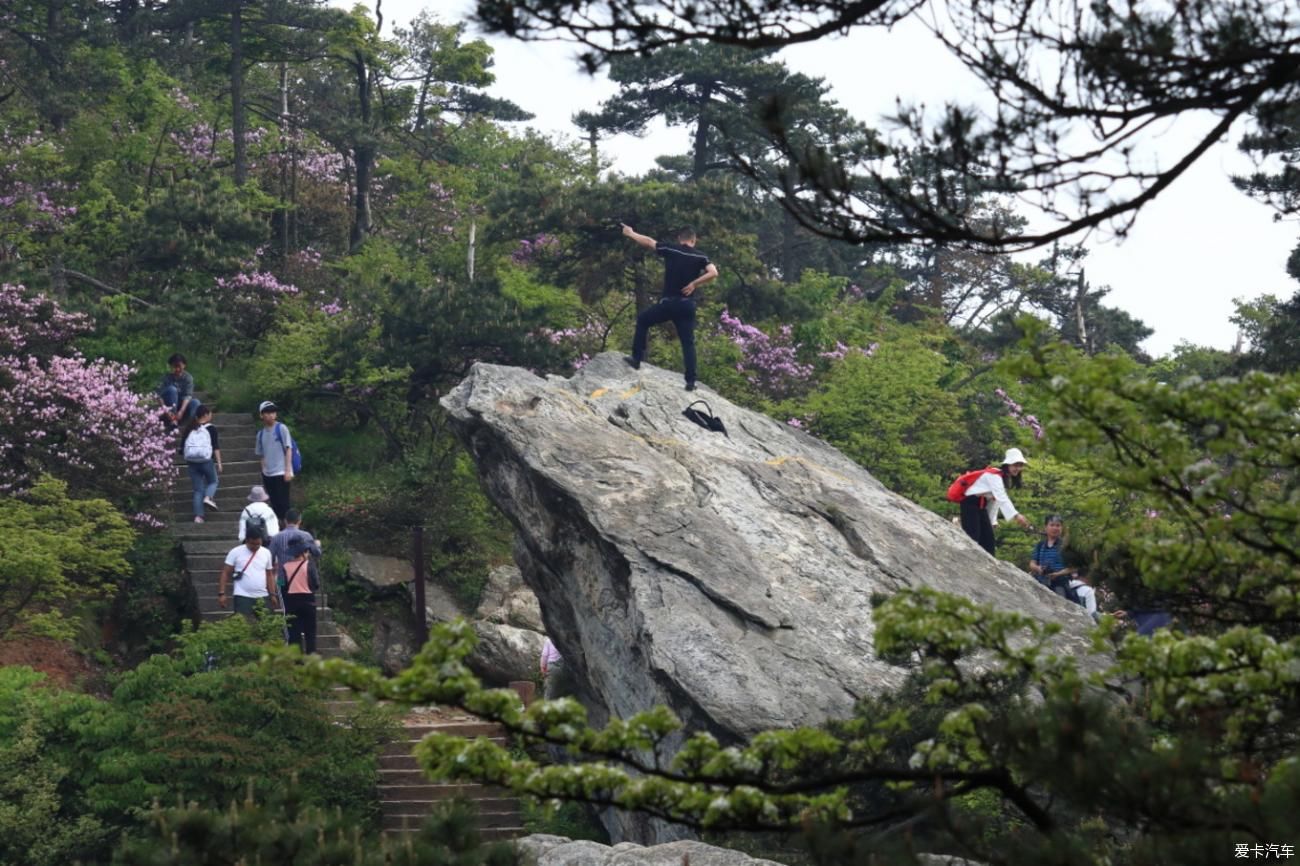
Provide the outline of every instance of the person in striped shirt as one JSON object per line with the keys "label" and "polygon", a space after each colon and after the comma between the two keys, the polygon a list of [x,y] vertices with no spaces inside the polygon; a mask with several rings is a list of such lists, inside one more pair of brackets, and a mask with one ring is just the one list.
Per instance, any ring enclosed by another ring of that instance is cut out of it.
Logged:
{"label": "person in striped shirt", "polygon": [[694,391],[696,386],[696,357],[694,335],[696,316],[695,290],[718,277],[718,269],[705,255],[696,249],[697,236],[693,229],[683,228],[676,233],[677,243],[661,243],[650,237],[638,233],[626,224],[622,224],[622,234],[639,245],[653,250],[664,259],[665,273],[663,294],[659,302],[637,315],[632,354],[624,358],[631,367],[638,370],[645,357],[648,331],[651,326],[671,321],[675,327],[682,347],[686,391]]}
{"label": "person in striped shirt", "polygon": [[1065,542],[1062,518],[1058,514],[1047,515],[1045,523],[1045,537],[1036,544],[1031,554],[1030,571],[1040,583],[1052,589],[1063,596],[1070,577],[1071,570],[1067,568],[1063,557]]}

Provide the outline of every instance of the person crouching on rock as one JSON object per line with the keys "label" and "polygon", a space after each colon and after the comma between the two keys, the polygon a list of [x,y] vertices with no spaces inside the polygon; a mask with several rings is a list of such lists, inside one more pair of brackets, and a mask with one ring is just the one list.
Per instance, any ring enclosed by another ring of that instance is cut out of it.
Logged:
{"label": "person crouching on rock", "polygon": [[[960,519],[963,530],[992,556],[995,552],[994,527],[999,510],[1004,519],[1014,519],[1023,527],[1032,529],[1030,522],[1016,510],[1006,491],[1007,485],[1020,489],[1026,460],[1019,448],[1010,448],[1006,452],[1002,465],[965,473],[954,482],[953,488],[964,487],[964,493],[960,499]],[[950,499],[954,491],[950,487]]]}
{"label": "person crouching on rock", "polygon": [[718,269],[706,256],[695,248],[697,238],[693,229],[683,228],[676,233],[677,243],[662,243],[636,232],[629,225],[621,224],[623,235],[639,245],[653,250],[664,259],[665,273],[663,295],[659,302],[637,315],[632,354],[624,358],[633,369],[638,369],[646,354],[648,329],[653,325],[671,321],[675,326],[682,348],[686,391],[696,390],[696,355],[694,337],[696,314],[695,290],[718,277]]}

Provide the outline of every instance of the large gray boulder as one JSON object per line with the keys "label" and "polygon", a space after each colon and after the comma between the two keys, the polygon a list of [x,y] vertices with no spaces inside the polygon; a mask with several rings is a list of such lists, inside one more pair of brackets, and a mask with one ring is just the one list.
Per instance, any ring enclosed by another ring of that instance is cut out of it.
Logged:
{"label": "large gray boulder", "polygon": [[539,834],[518,839],[514,843],[523,866],[681,866],[687,862],[692,866],[782,866],[774,861],[753,858],[743,853],[694,841],[680,841],[648,847],[626,843],[610,846],[586,840],[572,841],[566,838]]}
{"label": "large gray boulder", "polygon": [[466,660],[467,666],[488,686],[505,686],[512,681],[531,680],[538,676],[541,652],[545,637],[541,633],[504,624],[479,620],[472,623],[478,640],[475,650]]}
{"label": "large gray boulder", "polygon": [[[1058,651],[1085,654],[1091,622],[1084,611],[1042,588],[1023,571],[993,559],[950,522],[885,489],[867,471],[829,446],[800,431],[730,403],[704,387],[694,394],[683,392],[679,375],[645,366],[634,372],[614,353],[597,356],[570,379],[537,376],[523,369],[480,364],[442,402],[475,460],[489,495],[516,527],[516,561],[540,601],[547,632],[577,675],[583,699],[597,723],[666,703],[692,731],[707,731],[730,743],[771,728],[819,724],[849,715],[856,699],[898,689],[909,670],[878,659],[873,649],[872,595],[929,586],[1063,626]],[[681,415],[695,398],[705,398],[725,423],[730,436],[707,431]],[[610,828],[616,841],[626,829]]]}

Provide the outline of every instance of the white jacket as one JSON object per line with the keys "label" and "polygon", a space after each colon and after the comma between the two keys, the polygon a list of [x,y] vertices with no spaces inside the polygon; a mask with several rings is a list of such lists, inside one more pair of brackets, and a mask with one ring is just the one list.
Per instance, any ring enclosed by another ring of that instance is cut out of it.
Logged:
{"label": "white jacket", "polygon": [[265,521],[270,539],[280,531],[278,520],[275,513],[266,502],[254,502],[248,504],[240,515],[238,538],[242,542],[246,536],[246,522],[249,516],[262,517]]}

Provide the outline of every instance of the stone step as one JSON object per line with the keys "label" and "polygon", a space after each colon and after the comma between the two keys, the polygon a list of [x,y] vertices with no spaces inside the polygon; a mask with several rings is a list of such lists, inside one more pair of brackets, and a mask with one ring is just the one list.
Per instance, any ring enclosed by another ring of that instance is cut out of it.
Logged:
{"label": "stone step", "polygon": [[[422,738],[415,739],[391,741],[385,744],[381,752],[381,766],[393,769],[401,769],[406,767],[405,760],[414,761],[412,751],[416,744],[420,742]],[[504,737],[489,737],[490,741],[499,746],[505,747],[509,745],[509,741]]]}
{"label": "stone step", "polygon": [[183,548],[186,555],[220,555],[224,557],[238,542],[233,533],[230,540],[218,539],[196,539],[183,542]]}
{"label": "stone step", "polygon": [[[232,523],[224,521],[217,517],[214,521],[201,524],[196,524],[191,521],[184,522],[173,526],[173,535],[182,542],[192,539],[201,540],[211,539],[215,537],[225,537],[229,534]],[[231,535],[232,542],[237,543],[237,539]]]}
{"label": "stone step", "polygon": [[469,737],[485,736],[494,739],[504,738],[504,731],[500,725],[496,723],[480,721],[450,721],[431,724],[408,724],[403,727],[403,737],[411,739],[419,739],[430,733],[434,732],[458,736]]}
{"label": "stone step", "polygon": [[[222,446],[222,467],[218,474],[223,475],[232,472],[247,471],[251,470],[260,471],[260,458],[253,450],[240,447],[233,449]],[[172,463],[177,476],[188,477],[188,466],[183,457],[183,451],[178,448],[174,455]]]}
{"label": "stone step", "polygon": [[[478,835],[481,841],[488,842],[508,841],[528,835],[529,831],[521,826],[505,828],[489,828],[481,830]],[[412,822],[408,824],[397,824],[393,826],[384,826],[381,830],[387,836],[398,837],[419,831],[421,822]]]}
{"label": "stone step", "polygon": [[467,783],[446,783],[434,782],[426,776],[420,784],[394,785],[381,782],[378,788],[381,801],[384,802],[410,799],[427,801],[446,800],[457,798],[475,801],[515,801],[515,797],[509,790],[496,786],[490,786]]}
{"label": "stone step", "polygon": [[[236,496],[246,503],[250,487],[256,484],[263,484],[260,469],[218,472],[218,495],[225,493],[227,499]],[[194,488],[187,469],[177,473],[170,498],[174,502],[186,501]]]}
{"label": "stone step", "polygon": [[[236,517],[248,503],[248,491],[255,484],[261,484],[261,478],[260,474],[233,478],[222,475],[217,481],[217,493],[214,497],[220,510],[233,512]],[[194,499],[194,482],[190,481],[190,476],[186,476],[174,483],[166,501],[173,509],[188,506]]]}
{"label": "stone step", "polygon": [[[409,823],[416,826],[426,817],[430,815],[439,802],[412,802],[399,804],[382,803],[381,812],[385,828],[401,828],[403,818]],[[475,825],[480,829],[494,829],[508,827],[518,827],[522,825],[522,816],[517,804],[512,809],[492,812],[480,811],[475,818]]]}
{"label": "stone step", "polygon": [[[380,769],[391,770],[412,770],[419,769],[419,765],[414,755],[409,750],[404,752],[391,752],[386,749],[381,754],[379,760]],[[490,741],[503,748],[509,743],[503,738],[494,738]],[[415,744],[403,744],[411,747]]]}
{"label": "stone step", "polygon": [[381,768],[379,772],[379,780],[381,789],[385,786],[413,786],[430,784],[431,780],[422,771],[409,769],[389,770]]}
{"label": "stone step", "polygon": [[341,715],[350,713],[355,711],[358,706],[363,703],[376,703],[382,706],[391,706],[391,702],[387,701],[371,701],[354,698],[353,699],[335,700],[330,700],[325,702],[326,708],[332,715]]}

